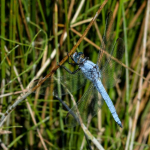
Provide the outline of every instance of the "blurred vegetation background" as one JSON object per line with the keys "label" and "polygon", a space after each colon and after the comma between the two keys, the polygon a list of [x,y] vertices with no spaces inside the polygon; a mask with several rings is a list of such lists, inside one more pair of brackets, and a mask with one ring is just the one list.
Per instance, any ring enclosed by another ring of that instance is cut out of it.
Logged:
{"label": "blurred vegetation background", "polygon": [[[101,5],[105,0],[77,0],[63,1],[47,0],[43,1],[37,0],[12,0],[8,1],[0,0],[0,9],[1,13],[0,18],[1,23],[0,36],[0,52],[1,56],[0,73],[1,88],[0,111],[3,114],[23,93],[33,79],[40,79],[49,73],[68,53],[80,38],[79,34],[83,33]],[[92,120],[88,128],[91,133],[99,142],[104,149],[114,150],[115,149],[133,149],[140,150],[145,149],[150,149],[150,87],[148,81],[150,78],[150,20],[147,16],[150,6],[147,0],[120,0],[112,1],[108,0],[97,19],[86,36],[90,41],[83,40],[77,49],[85,54],[91,60],[96,63],[98,54],[98,50],[96,47],[100,47],[101,43],[99,38],[103,36],[108,12],[112,10],[114,19],[116,38],[120,37],[124,40],[125,46],[125,56],[123,62],[126,66],[135,70],[138,74],[134,73],[124,67],[120,78],[120,82],[111,89],[107,90],[115,106],[116,110],[123,125],[123,129],[119,127],[114,120],[105,102],[100,112]],[[1,136],[1,148],[20,149],[62,149],[66,150],[81,149],[98,149],[92,141],[86,141],[84,132],[80,126],[73,128],[66,128],[64,121],[67,111],[58,100],[53,97],[48,95],[49,90],[45,90],[41,96],[38,91],[29,96],[13,110],[7,118],[0,131]],[[87,89],[89,85],[88,83],[84,88],[73,94],[75,100],[78,101]],[[55,74],[57,76],[65,75],[65,72],[61,67]],[[69,103],[70,99],[69,95],[62,97],[63,101],[71,107]],[[70,66],[67,62],[64,65],[71,70],[74,71],[77,67]],[[146,77],[146,80],[139,77],[139,75]],[[12,93],[20,91],[21,95]],[[10,93],[9,97],[4,95]],[[92,42],[96,45],[95,47]]]}

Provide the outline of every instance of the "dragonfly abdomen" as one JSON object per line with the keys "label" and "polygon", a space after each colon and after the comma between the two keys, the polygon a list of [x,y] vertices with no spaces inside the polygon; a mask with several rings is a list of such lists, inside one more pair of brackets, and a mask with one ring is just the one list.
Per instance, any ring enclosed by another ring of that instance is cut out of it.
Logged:
{"label": "dragonfly abdomen", "polygon": [[97,79],[94,83],[94,85],[98,91],[102,96],[102,97],[105,101],[108,107],[111,112],[112,115],[114,119],[121,128],[122,126],[122,124],[116,112],[116,110],[111,100],[104,87],[101,81]]}

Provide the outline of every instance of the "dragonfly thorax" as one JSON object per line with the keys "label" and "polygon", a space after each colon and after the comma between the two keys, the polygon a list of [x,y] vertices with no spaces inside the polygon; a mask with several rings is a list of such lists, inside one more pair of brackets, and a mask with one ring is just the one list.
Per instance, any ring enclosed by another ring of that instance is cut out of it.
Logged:
{"label": "dragonfly thorax", "polygon": [[100,71],[98,65],[93,63],[92,61],[88,60],[87,59],[82,52],[76,52],[73,54],[73,58],[75,62],[79,65],[79,67],[84,75],[85,75],[86,78],[92,81],[94,81],[99,78],[101,77]]}
{"label": "dragonfly thorax", "polygon": [[93,63],[92,61],[88,60],[84,62],[83,65],[79,65],[79,66],[81,70],[85,76],[87,78],[93,82],[94,81],[100,78],[101,76],[100,71],[98,65]]}

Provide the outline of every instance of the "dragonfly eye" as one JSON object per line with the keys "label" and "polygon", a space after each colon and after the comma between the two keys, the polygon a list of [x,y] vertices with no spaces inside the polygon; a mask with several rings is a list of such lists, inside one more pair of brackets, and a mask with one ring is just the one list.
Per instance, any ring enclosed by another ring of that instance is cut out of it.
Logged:
{"label": "dragonfly eye", "polygon": [[78,52],[79,58],[84,58],[84,56],[83,52],[79,52],[79,54]]}
{"label": "dragonfly eye", "polygon": [[84,53],[82,52],[78,52],[78,55],[82,55]]}
{"label": "dragonfly eye", "polygon": [[84,54],[82,54],[81,53],[80,58],[84,58]]}

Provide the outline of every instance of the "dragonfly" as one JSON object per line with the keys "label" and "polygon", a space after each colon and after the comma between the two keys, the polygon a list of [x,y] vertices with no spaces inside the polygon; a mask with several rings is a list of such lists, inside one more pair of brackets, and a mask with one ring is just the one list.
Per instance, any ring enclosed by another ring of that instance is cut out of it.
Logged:
{"label": "dragonfly", "polygon": [[[71,57],[74,63],[69,63],[73,65],[77,65],[79,68],[73,72],[72,72],[64,66],[62,66],[67,72],[67,74],[58,78],[54,76],[48,79],[41,87],[41,92],[42,94],[47,86],[51,86],[53,90],[53,95],[59,97],[57,96],[68,94],[68,90],[72,93],[80,89],[89,81],[90,83],[89,87],[78,102],[70,109],[66,117],[66,123],[72,126],[75,126],[80,123],[79,116],[80,114],[83,124],[87,124],[89,118],[93,118],[102,107],[104,100],[107,105],[114,119],[119,126],[122,127],[122,125],[112,101],[105,89],[104,85],[108,88],[112,88],[120,77],[121,69],[123,67],[111,58],[116,58],[117,60],[122,61],[125,49],[123,39],[119,38],[115,41],[114,26],[112,12],[109,12],[106,20],[106,24],[103,38],[98,57],[96,64],[89,60],[89,58],[84,56],[83,52],[75,52]],[[107,56],[104,52],[108,52]]]}

